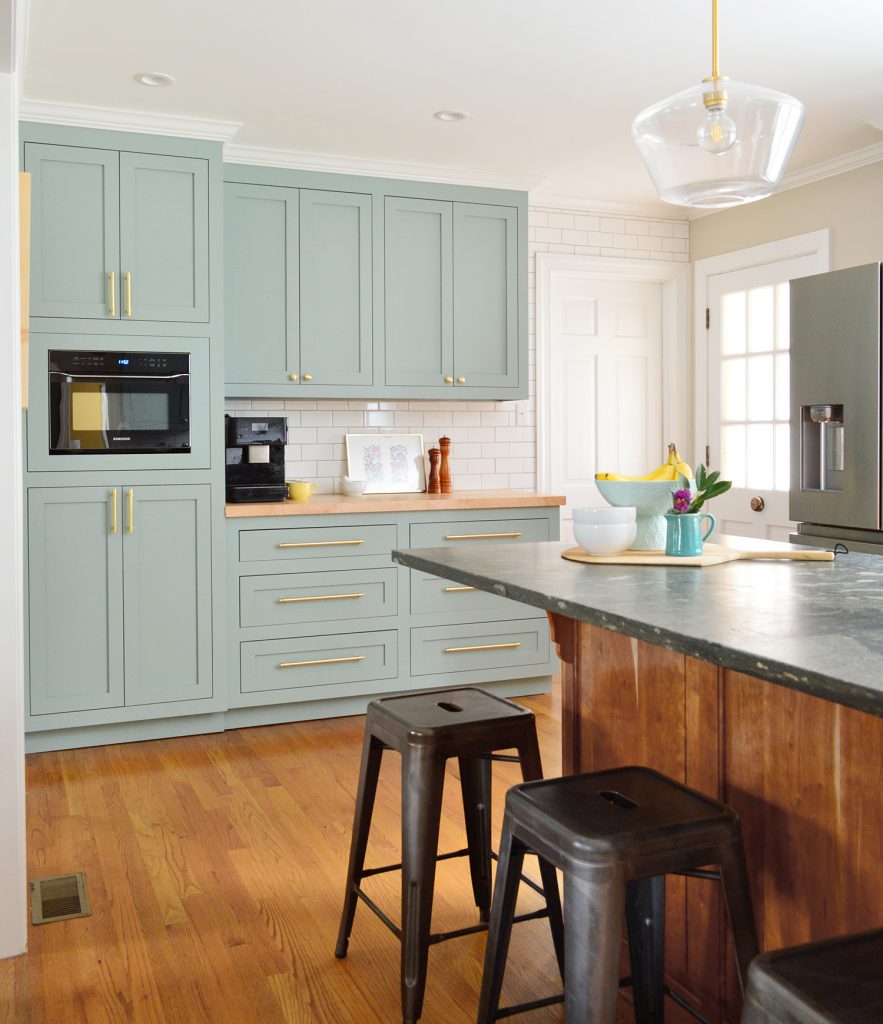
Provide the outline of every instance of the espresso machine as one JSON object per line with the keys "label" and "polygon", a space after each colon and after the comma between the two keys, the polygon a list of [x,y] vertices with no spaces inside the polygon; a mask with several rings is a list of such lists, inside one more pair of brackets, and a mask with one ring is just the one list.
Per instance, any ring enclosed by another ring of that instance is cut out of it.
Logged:
{"label": "espresso machine", "polygon": [[285,446],[287,439],[287,420],[283,417],[235,417],[227,415],[225,419],[226,454],[226,502],[231,503],[283,501],[288,496],[285,481]]}

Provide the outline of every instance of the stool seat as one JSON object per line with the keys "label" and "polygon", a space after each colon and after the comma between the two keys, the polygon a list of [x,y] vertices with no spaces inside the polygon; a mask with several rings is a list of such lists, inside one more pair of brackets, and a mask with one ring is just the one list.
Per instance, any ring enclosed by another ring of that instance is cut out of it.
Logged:
{"label": "stool seat", "polygon": [[750,966],[742,1024],[879,1024],[883,1019],[883,928],[871,932],[770,952],[757,957]]}

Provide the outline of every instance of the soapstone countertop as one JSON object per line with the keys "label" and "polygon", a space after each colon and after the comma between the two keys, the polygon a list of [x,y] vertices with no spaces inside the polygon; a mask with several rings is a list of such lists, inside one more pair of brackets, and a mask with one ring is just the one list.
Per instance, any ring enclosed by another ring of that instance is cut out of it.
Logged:
{"label": "soapstone countertop", "polygon": [[500,544],[485,548],[433,548],[393,551],[396,562],[590,624],[619,632],[715,664],[883,717],[883,556],[853,553],[838,554],[834,562],[736,561],[705,568],[582,564],[560,558],[567,545],[558,542]]}
{"label": "soapstone countertop", "polygon": [[278,516],[445,511],[518,508],[555,507],[563,505],[567,499],[563,496],[504,490],[464,490],[442,495],[424,493],[365,494],[356,496],[316,494],[306,501],[301,502],[289,500],[269,503],[228,503],[225,507],[225,517],[231,518]]}

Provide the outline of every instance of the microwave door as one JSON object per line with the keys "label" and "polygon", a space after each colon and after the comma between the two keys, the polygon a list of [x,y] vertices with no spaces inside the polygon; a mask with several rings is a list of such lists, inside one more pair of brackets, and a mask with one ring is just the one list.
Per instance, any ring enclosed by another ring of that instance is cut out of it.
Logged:
{"label": "microwave door", "polygon": [[106,450],[110,447],[108,436],[108,410],[106,385],[102,382],[67,376],[58,385],[58,426],[56,448],[67,451],[96,450]]}

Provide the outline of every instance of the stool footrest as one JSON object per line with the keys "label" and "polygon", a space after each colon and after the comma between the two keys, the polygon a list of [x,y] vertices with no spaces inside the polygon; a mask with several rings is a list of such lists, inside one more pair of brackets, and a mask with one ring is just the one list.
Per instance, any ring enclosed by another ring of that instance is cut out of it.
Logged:
{"label": "stool footrest", "polygon": [[[482,922],[476,925],[441,933],[430,934],[428,942],[431,946],[451,939],[486,931],[488,930],[488,922]],[[519,923],[548,917],[548,907],[533,912],[517,915],[513,919],[513,923]]]}
{"label": "stool footrest", "polygon": [[495,1020],[503,1019],[518,1014],[524,1013],[564,1002],[565,997],[563,993],[526,1002],[499,1009],[494,1015]]}
{"label": "stool footrest", "polygon": [[711,1022],[686,1000],[671,990],[668,985],[664,985],[663,989],[666,995],[670,998],[686,1012],[701,1024],[711,1024]]}
{"label": "stool footrest", "polygon": [[[395,864],[369,869],[362,870],[360,874],[360,880],[371,876],[394,871],[401,870],[403,865],[399,862]],[[457,858],[458,857],[467,856],[469,852],[468,848],[464,848],[456,851],[436,855],[436,861],[440,861]]]}
{"label": "stool footrest", "polygon": [[402,937],[402,931],[368,895],[364,893],[360,886],[355,885],[354,890],[358,898],[362,900],[393,933],[400,941]]}

